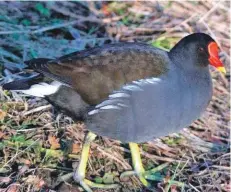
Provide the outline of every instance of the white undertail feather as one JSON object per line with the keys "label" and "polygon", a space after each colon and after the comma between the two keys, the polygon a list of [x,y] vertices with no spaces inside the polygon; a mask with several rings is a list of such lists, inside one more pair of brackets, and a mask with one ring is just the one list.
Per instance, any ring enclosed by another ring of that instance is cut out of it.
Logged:
{"label": "white undertail feather", "polygon": [[44,96],[53,94],[58,91],[59,87],[63,84],[62,83],[55,81],[54,81],[50,84],[46,83],[42,83],[36,84],[31,86],[30,89],[24,90],[13,90],[15,91],[25,93],[23,94],[39,97],[46,97]]}

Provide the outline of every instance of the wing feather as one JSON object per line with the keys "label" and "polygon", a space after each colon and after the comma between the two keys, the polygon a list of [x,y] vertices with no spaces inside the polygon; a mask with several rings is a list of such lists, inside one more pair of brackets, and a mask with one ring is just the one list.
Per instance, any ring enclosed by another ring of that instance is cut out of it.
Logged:
{"label": "wing feather", "polygon": [[[108,99],[96,106],[94,110],[90,111],[87,118],[87,128],[99,135],[106,136],[111,138],[118,139],[125,142],[146,140],[140,132],[143,132],[146,127],[138,127],[139,123],[139,113],[137,113],[137,107],[143,114],[142,108],[140,108],[138,102],[145,102],[140,100],[144,95],[144,99],[146,99],[145,96],[147,93],[147,99],[151,97],[158,99],[162,94],[162,90],[165,85],[165,81],[161,79],[157,78],[152,78],[148,79],[144,79],[133,82],[124,86],[118,91],[114,92],[109,95]],[[143,121],[143,126],[148,126],[148,124]],[[153,86],[152,90],[148,89]],[[144,134],[149,137],[149,134]],[[159,102],[157,99],[155,102]],[[133,104],[136,103],[136,105]]]}

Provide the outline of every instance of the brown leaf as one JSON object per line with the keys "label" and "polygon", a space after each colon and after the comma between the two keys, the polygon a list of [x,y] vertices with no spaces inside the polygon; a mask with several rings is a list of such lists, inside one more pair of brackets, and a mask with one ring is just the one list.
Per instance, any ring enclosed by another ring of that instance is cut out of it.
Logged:
{"label": "brown leaf", "polygon": [[226,192],[230,192],[231,190],[231,183],[229,182],[230,183],[221,184],[221,186],[222,190]]}
{"label": "brown leaf", "polygon": [[4,138],[5,135],[6,134],[0,131],[0,139]]}
{"label": "brown leaf", "polygon": [[8,187],[7,192],[17,192],[19,187],[19,183],[14,183],[12,184]]}
{"label": "brown leaf", "polygon": [[29,184],[30,184],[34,185],[34,189],[36,189],[36,191],[40,189],[45,185],[45,181],[41,179],[37,176],[33,175],[29,175],[25,182]]}
{"label": "brown leaf", "polygon": [[48,140],[51,146],[49,147],[52,149],[56,149],[60,148],[59,139],[60,138],[57,138],[54,136],[49,135],[48,138]]}
{"label": "brown leaf", "polygon": [[110,15],[110,11],[108,7],[108,5],[104,4],[102,6],[102,11],[105,16],[109,16]]}
{"label": "brown leaf", "polygon": [[44,180],[40,180],[37,186],[40,190],[45,184],[45,181]]}
{"label": "brown leaf", "polygon": [[80,145],[76,143],[73,143],[72,146],[72,152],[73,154],[77,154],[81,149],[80,150]]}
{"label": "brown leaf", "polygon": [[171,189],[171,192],[177,192],[177,188],[176,185],[172,185],[170,189]]}
{"label": "brown leaf", "polygon": [[29,166],[27,165],[22,165],[24,166],[20,167],[19,172],[20,175],[25,173],[29,168]]}
{"label": "brown leaf", "polygon": [[29,175],[25,182],[29,184],[33,184],[34,185],[38,184],[40,180],[40,178],[34,175]]}
{"label": "brown leaf", "polygon": [[0,120],[4,120],[5,116],[6,118],[7,113],[1,110],[0,111]]}
{"label": "brown leaf", "polygon": [[66,192],[81,192],[78,188],[77,186],[73,185],[69,185],[65,183],[62,183],[59,189],[59,191]]}
{"label": "brown leaf", "polygon": [[31,165],[31,161],[27,159],[23,159],[22,162],[27,165]]}

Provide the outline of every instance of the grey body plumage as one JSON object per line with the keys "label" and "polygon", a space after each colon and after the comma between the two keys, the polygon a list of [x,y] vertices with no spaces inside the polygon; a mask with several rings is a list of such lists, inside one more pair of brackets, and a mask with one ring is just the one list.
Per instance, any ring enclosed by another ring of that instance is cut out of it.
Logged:
{"label": "grey body plumage", "polygon": [[[104,108],[97,108],[90,112],[86,122],[88,129],[99,135],[105,136],[125,142],[135,142],[137,143],[151,140],[155,137],[165,136],[171,133],[177,132],[183,128],[191,124],[193,120],[197,119],[207,106],[212,96],[212,83],[208,67],[204,69],[204,73],[199,72],[200,78],[204,81],[198,81],[198,77],[195,77],[195,73],[190,74],[184,73],[174,65],[169,65],[172,67],[168,73],[158,78],[152,78],[140,80],[124,86],[118,91],[114,92],[119,96],[111,99],[109,95],[108,104],[103,106]],[[105,109],[105,106],[117,106],[118,108],[109,107]],[[130,86],[132,89],[125,89]]]}

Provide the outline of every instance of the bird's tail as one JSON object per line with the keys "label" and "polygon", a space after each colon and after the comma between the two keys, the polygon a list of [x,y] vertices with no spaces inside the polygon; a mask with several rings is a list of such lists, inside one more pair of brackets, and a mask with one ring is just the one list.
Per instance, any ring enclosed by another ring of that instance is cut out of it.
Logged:
{"label": "bird's tail", "polygon": [[35,59],[25,62],[26,66],[22,69],[20,69],[16,67],[10,67],[10,68],[5,65],[2,73],[2,77],[0,80],[0,87],[1,85],[4,90],[10,90],[20,92],[25,94],[34,96],[43,97],[46,95],[49,95],[56,91],[60,85],[60,84],[56,82],[54,83],[45,83],[44,79],[44,75],[37,70],[43,67],[42,64],[50,60],[50,59],[41,58],[39,59]]}

